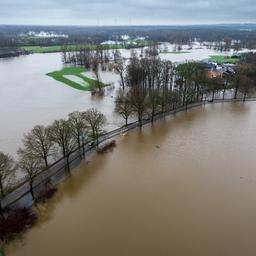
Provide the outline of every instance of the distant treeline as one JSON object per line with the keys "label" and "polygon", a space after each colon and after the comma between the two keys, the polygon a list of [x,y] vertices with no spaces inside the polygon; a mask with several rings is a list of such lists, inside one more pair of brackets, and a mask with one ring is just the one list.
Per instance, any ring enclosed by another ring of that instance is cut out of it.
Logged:
{"label": "distant treeline", "polygon": [[27,54],[29,53],[25,50],[20,48],[14,47],[3,47],[1,48],[0,49],[0,58],[5,58],[14,57]]}
{"label": "distant treeline", "polygon": [[[134,38],[137,37],[147,37],[149,40],[167,42],[178,44],[188,44],[196,39],[201,42],[207,41],[210,42],[221,42],[227,40],[234,40],[239,42],[239,46],[240,48],[244,47],[249,49],[256,48],[256,24],[234,24],[232,25],[214,25],[180,26],[93,26],[89,27],[81,26],[3,26],[5,25],[0,26],[0,46],[30,46],[37,45],[44,46],[70,44],[99,44],[104,41],[109,40],[120,40],[122,35],[128,35]],[[66,37],[43,38],[30,36],[20,36],[21,34],[25,35],[31,31],[38,33],[42,31],[68,35]]]}

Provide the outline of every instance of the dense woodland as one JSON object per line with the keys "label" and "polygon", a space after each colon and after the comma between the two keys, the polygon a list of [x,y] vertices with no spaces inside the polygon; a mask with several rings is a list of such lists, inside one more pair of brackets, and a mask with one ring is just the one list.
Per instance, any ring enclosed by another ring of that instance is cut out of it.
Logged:
{"label": "dense woodland", "polygon": [[[109,40],[120,40],[121,35],[128,35],[132,37],[146,37],[156,42],[167,42],[179,44],[187,44],[191,42],[196,38],[202,42],[219,42],[227,40],[234,40],[239,41],[239,46],[245,48],[256,48],[256,25],[250,24],[236,24],[232,25],[218,25],[164,26],[92,26],[90,27],[80,26],[8,26],[0,25],[0,46],[16,47],[21,46],[30,46],[37,45],[44,46],[70,44],[99,44],[104,41]],[[26,36],[20,36],[21,34],[25,34],[31,31],[38,32],[43,31],[47,31],[69,35],[67,38],[62,37],[52,38],[41,38]]]}

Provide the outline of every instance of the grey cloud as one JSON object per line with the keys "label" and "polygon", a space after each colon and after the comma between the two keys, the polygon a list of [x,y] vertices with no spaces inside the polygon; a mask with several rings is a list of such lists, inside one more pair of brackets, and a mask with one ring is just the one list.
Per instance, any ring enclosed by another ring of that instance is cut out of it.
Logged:
{"label": "grey cloud", "polygon": [[225,0],[155,0],[128,0],[124,1],[112,0],[45,0],[41,1],[15,0],[0,0],[0,23],[5,24],[11,23],[22,24],[59,24],[57,25],[71,24],[92,25],[99,21],[105,25],[114,23],[114,19],[119,25],[126,24],[158,24],[203,23],[256,22],[256,7],[255,0]]}

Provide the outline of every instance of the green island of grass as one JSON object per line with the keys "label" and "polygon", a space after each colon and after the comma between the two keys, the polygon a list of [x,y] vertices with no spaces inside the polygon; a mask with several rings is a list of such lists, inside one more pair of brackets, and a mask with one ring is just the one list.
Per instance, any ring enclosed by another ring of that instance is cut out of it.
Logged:
{"label": "green island of grass", "polygon": [[[61,70],[48,73],[46,75],[51,77],[58,81],[63,83],[71,87],[79,90],[88,91],[101,87],[101,88],[107,86],[107,85],[87,77],[82,74],[82,73],[86,71],[84,68],[80,67],[66,67],[62,69]],[[76,82],[65,77],[63,77],[68,75],[71,75],[83,80],[84,82],[85,83],[81,84],[78,82]]]}
{"label": "green island of grass", "polygon": [[241,60],[240,59],[239,57],[228,56],[216,55],[211,55],[209,59],[210,62],[215,62],[219,64],[228,63],[236,64],[237,63]]}

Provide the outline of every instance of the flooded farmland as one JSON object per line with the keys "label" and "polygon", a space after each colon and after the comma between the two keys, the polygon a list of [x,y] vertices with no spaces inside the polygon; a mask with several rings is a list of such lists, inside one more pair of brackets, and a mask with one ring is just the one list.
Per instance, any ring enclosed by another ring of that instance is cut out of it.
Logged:
{"label": "flooded farmland", "polygon": [[[79,91],[49,77],[45,74],[56,70],[60,70],[63,67],[60,53],[52,53],[50,54],[36,54],[5,59],[0,59],[0,75],[1,79],[0,86],[0,95],[1,99],[0,104],[0,118],[1,122],[0,131],[0,149],[14,156],[16,151],[21,144],[23,134],[31,130],[33,126],[39,124],[48,125],[52,123],[55,119],[64,118],[71,112],[76,110],[83,111],[93,107],[104,113],[108,121],[107,131],[119,127],[122,122],[113,114],[114,106],[114,99],[116,95],[116,91],[119,86],[119,76],[112,72],[106,72],[101,74],[102,81],[106,83],[113,83],[113,88],[109,88],[108,91],[104,97],[92,97],[90,92]],[[178,54],[160,54],[160,58],[170,60],[174,62],[180,62],[188,60],[198,60],[206,58],[210,55],[221,53],[196,45],[192,50],[186,53]],[[129,58],[131,50],[121,50],[122,54],[125,58]],[[171,52],[173,45],[167,44]],[[84,73],[90,77],[90,73]],[[140,53],[139,49],[136,50]]]}
{"label": "flooded farmland", "polygon": [[96,256],[100,255],[125,256],[141,255],[210,256],[228,256],[255,255],[256,215],[255,199],[256,187],[255,159],[256,145],[256,103],[228,103],[208,105],[191,110],[186,113],[180,113],[175,116],[130,132],[125,136],[117,137],[117,147],[112,153],[92,156],[88,163],[82,163],[72,176],[62,184],[54,198],[38,209],[40,214],[39,223],[20,240],[13,243],[7,248],[7,256],[54,256],[85,255]]}

